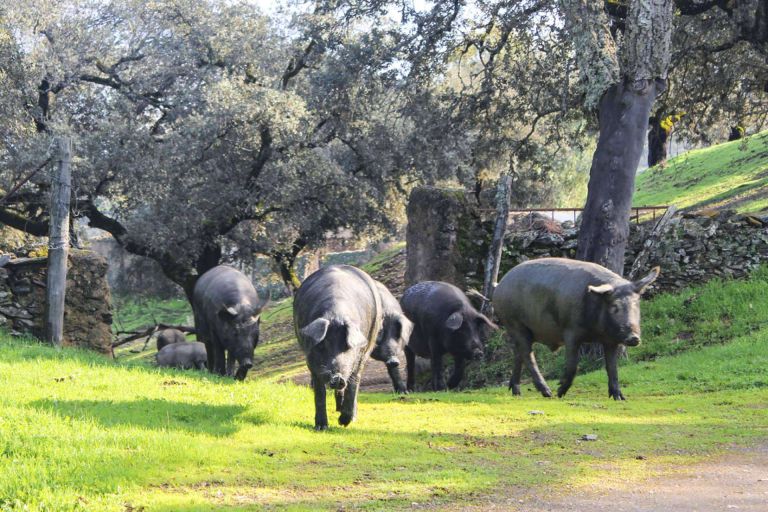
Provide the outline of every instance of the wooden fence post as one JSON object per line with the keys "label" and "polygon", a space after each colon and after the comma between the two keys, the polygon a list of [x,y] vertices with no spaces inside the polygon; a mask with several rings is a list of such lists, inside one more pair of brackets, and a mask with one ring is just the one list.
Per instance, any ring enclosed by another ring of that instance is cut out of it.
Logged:
{"label": "wooden fence post", "polygon": [[500,177],[496,196],[497,204],[497,214],[493,236],[490,246],[485,268],[483,291],[484,298],[480,311],[490,317],[493,313],[492,306],[490,302],[498,277],[502,254],[504,236],[506,232],[511,200],[511,186],[512,180],[511,176],[505,174]]}
{"label": "wooden fence post", "polygon": [[71,188],[71,138],[61,136],[58,140],[59,162],[57,172],[52,184],[51,195],[51,208],[48,253],[46,317],[46,339],[54,345],[60,347],[63,340],[64,314],[66,291],[67,268],[69,248],[69,219]]}

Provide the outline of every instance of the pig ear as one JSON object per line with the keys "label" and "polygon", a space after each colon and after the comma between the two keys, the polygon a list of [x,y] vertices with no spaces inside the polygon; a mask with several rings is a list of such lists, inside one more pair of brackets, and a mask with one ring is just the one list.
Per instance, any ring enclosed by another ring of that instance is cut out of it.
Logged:
{"label": "pig ear", "polygon": [[646,276],[639,280],[632,283],[634,289],[637,294],[642,294],[648,286],[656,280],[660,273],[660,267],[656,266]]}
{"label": "pig ear", "polygon": [[312,346],[316,345],[321,342],[326,336],[330,322],[330,321],[324,318],[318,318],[300,330],[301,334],[312,340]]}
{"label": "pig ear", "polygon": [[591,285],[587,287],[589,292],[601,295],[611,294],[614,290],[613,286],[609,284],[604,284],[597,286],[593,286]]}
{"label": "pig ear", "polygon": [[497,330],[499,329],[498,325],[497,325],[484,315],[483,314],[479,314],[477,318],[478,324],[487,326],[489,329],[493,330]]}
{"label": "pig ear", "polygon": [[219,315],[222,319],[233,318],[237,316],[237,310],[233,307],[229,306],[231,307],[226,307],[222,308],[219,312]]}
{"label": "pig ear", "polygon": [[346,339],[347,345],[351,348],[358,348],[366,346],[368,342],[368,338],[357,328],[348,326]]}
{"label": "pig ear", "polygon": [[401,338],[407,343],[413,331],[414,325],[408,318],[402,317],[399,321],[401,325]]}
{"label": "pig ear", "polygon": [[457,311],[448,317],[445,323],[446,327],[451,330],[455,330],[459,329],[463,322],[463,316],[461,312]]}

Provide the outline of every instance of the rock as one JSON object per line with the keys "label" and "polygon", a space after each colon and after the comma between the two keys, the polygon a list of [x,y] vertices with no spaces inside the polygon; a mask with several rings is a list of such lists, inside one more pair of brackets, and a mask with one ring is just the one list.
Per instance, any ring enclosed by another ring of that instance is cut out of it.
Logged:
{"label": "rock", "polygon": [[536,410],[535,410],[528,411],[528,414],[531,415],[543,415],[545,414],[544,411]]}
{"label": "rock", "polygon": [[595,434],[584,434],[581,438],[581,440],[586,441],[596,441],[598,440],[598,436]]}

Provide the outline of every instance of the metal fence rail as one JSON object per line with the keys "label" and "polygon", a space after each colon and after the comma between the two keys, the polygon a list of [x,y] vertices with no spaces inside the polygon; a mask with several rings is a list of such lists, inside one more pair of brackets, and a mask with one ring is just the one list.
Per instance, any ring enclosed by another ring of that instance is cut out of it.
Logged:
{"label": "metal fence rail", "polygon": [[[523,209],[509,209],[509,220],[522,214],[533,213],[548,214],[553,221],[557,217],[562,221],[563,214],[570,214],[571,220],[575,222],[578,216],[583,210],[583,208],[527,208]],[[634,220],[635,224],[640,224],[640,218],[650,214],[650,219],[655,221],[657,217],[662,215],[668,209],[669,205],[661,205],[659,206],[635,206],[631,208],[630,221]],[[483,209],[481,212],[490,214],[495,213],[495,210],[489,209]]]}

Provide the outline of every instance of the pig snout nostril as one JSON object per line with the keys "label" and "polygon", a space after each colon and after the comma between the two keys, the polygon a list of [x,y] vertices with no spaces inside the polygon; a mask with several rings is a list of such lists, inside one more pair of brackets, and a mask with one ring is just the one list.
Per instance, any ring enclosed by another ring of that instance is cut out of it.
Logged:
{"label": "pig snout nostril", "polygon": [[341,390],[345,389],[346,385],[346,380],[339,374],[334,374],[329,381],[329,386],[333,389],[341,391]]}
{"label": "pig snout nostril", "polygon": [[482,360],[484,356],[484,353],[481,351],[474,351],[472,355],[472,359],[476,361]]}
{"label": "pig snout nostril", "polygon": [[626,340],[625,344],[629,346],[635,346],[639,344],[641,340],[639,336],[634,334],[633,334]]}
{"label": "pig snout nostril", "polygon": [[385,363],[387,367],[399,367],[400,363],[399,359],[396,357],[391,357]]}

